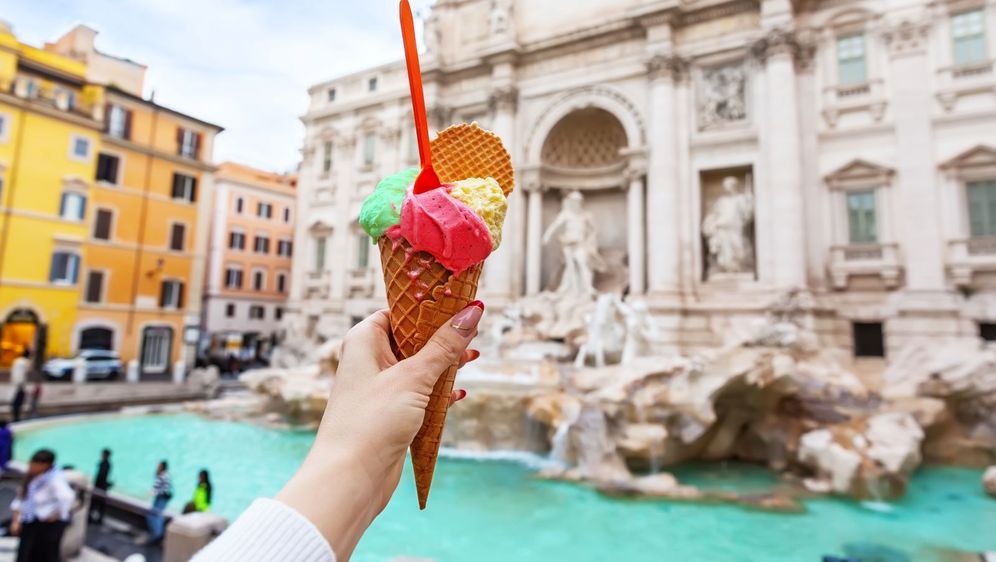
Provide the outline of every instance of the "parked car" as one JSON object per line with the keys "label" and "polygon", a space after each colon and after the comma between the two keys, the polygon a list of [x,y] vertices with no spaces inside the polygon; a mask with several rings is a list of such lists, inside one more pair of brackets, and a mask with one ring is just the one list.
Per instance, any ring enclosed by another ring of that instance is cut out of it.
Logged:
{"label": "parked car", "polygon": [[42,370],[49,379],[71,381],[77,360],[82,358],[86,365],[86,380],[112,380],[117,378],[122,374],[123,364],[116,352],[104,350],[81,350],[77,356],[72,358],[57,358],[49,360],[44,365]]}

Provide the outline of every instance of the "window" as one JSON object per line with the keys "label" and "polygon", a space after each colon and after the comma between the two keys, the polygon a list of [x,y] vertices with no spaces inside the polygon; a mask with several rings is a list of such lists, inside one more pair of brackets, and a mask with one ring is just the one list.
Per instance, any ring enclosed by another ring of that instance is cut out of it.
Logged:
{"label": "window", "polygon": [[183,251],[185,248],[185,232],[186,228],[184,224],[178,223],[174,223],[171,225],[169,249],[175,251]]}
{"label": "window", "polygon": [[111,240],[113,212],[107,209],[97,209],[94,223],[93,234],[93,238],[100,240]]}
{"label": "window", "polygon": [[241,268],[233,267],[229,267],[226,269],[225,288],[232,289],[241,289],[243,282],[243,272]]}
{"label": "window", "polygon": [[282,320],[283,314],[283,308],[281,307],[276,307],[274,313],[275,311],[275,320]]}
{"label": "window", "polygon": [[277,252],[278,255],[284,257],[292,257],[292,247],[293,245],[291,240],[282,239],[278,241]]}
{"label": "window", "polygon": [[67,251],[57,251],[52,254],[49,281],[54,284],[69,285],[74,285],[77,283],[80,261],[80,257],[75,253]]}
{"label": "window", "polygon": [[87,277],[87,282],[85,296],[85,302],[90,303],[99,303],[103,301],[104,271],[89,271]]}
{"label": "window", "polygon": [[256,270],[253,274],[253,289],[257,291],[263,291],[265,288],[265,272]]}
{"label": "window", "polygon": [[987,342],[992,342],[996,341],[996,323],[988,322],[980,322],[978,325],[978,332],[980,338]]}
{"label": "window", "polygon": [[291,211],[289,207],[284,207],[283,212],[283,220],[286,224],[291,222]]}
{"label": "window", "polygon": [[332,166],[333,148],[333,144],[330,140],[323,143],[323,152],[322,173],[327,175],[330,171]]}
{"label": "window", "polygon": [[369,251],[371,244],[369,237],[362,233],[357,236],[357,267],[363,269],[367,268],[369,264]]}
{"label": "window", "polygon": [[854,191],[847,194],[847,206],[849,230],[849,242],[853,244],[869,244],[877,242],[876,216],[876,202],[875,191],[870,190],[866,191]]}
{"label": "window", "polygon": [[272,217],[272,204],[263,202],[259,202],[257,206],[257,216],[262,218],[266,218],[268,219]]}
{"label": "window", "polygon": [[282,293],[286,292],[286,273],[278,273],[276,280],[276,288],[277,292]]}
{"label": "window", "polygon": [[336,100],[336,96],[337,92],[335,88],[331,88],[327,90],[327,101],[329,102],[333,102]]}
{"label": "window", "polygon": [[59,214],[63,219],[75,221],[82,221],[85,214],[86,199],[84,195],[76,192],[64,192],[61,197],[60,208]]}
{"label": "window", "polygon": [[82,161],[88,161],[90,158],[90,149],[91,143],[88,138],[76,135],[71,135],[70,140],[70,155],[71,159]]}
{"label": "window", "polygon": [[867,80],[865,45],[865,38],[863,34],[853,34],[837,38],[838,83],[842,85],[865,83]]}
{"label": "window", "polygon": [[369,92],[373,92],[377,90],[378,84],[378,79],[377,77],[373,77],[369,79],[368,80],[368,90]]}
{"label": "window", "polygon": [[236,214],[242,214],[244,211],[244,199],[241,197],[237,197],[235,201],[235,210]]}
{"label": "window", "polygon": [[54,100],[57,107],[64,111],[73,111],[76,107],[76,93],[71,90],[57,87],[54,91]]}
{"label": "window", "polygon": [[364,135],[363,154],[363,163],[366,165],[372,165],[375,159],[376,143],[376,138],[375,133],[369,132]]}
{"label": "window", "polygon": [[141,362],[143,372],[154,373],[161,373],[167,370],[171,354],[172,342],[172,329],[168,327],[146,327],[143,331]]}
{"label": "window", "polygon": [[181,156],[196,159],[199,154],[201,135],[194,131],[183,128],[177,128],[177,153]]}
{"label": "window", "polygon": [[852,325],[854,352],[855,357],[885,357],[885,351],[883,325],[881,322],[854,322]]}
{"label": "window", "polygon": [[124,107],[114,104],[109,104],[107,111],[107,131],[110,136],[121,139],[130,139],[131,133],[131,128],[132,112]]}
{"label": "window", "polygon": [[173,199],[186,201],[192,203],[196,201],[197,193],[197,178],[189,175],[178,173],[173,174],[172,190],[171,194]]}
{"label": "window", "polygon": [[233,303],[227,303],[225,307],[225,318],[234,318],[236,311],[236,305]]}
{"label": "window", "polygon": [[250,319],[254,319],[259,320],[265,319],[265,308],[260,305],[251,305],[249,309],[249,315]]}
{"label": "window", "polygon": [[175,309],[179,309],[183,307],[183,301],[184,285],[181,281],[173,280],[165,280],[161,282],[160,301],[160,308]]}
{"label": "window", "polygon": [[7,142],[8,138],[9,126],[9,120],[8,115],[0,114],[0,142]]}
{"label": "window", "polygon": [[244,233],[239,231],[232,231],[229,235],[229,248],[232,249],[245,250],[246,237]]}
{"label": "window", "polygon": [[264,254],[268,254],[270,246],[270,241],[268,237],[264,235],[256,235],[254,242],[254,252]]}
{"label": "window", "polygon": [[314,271],[324,271],[327,238],[323,236],[315,239]]}
{"label": "window", "polygon": [[953,15],[951,19],[951,31],[953,43],[953,61],[955,65],[960,65],[981,62],[987,60],[984,15],[983,8],[964,12]]}
{"label": "window", "polygon": [[970,235],[974,238],[981,237],[996,236],[996,180],[968,182],[966,186],[969,209]]}
{"label": "window", "polygon": [[118,177],[120,158],[116,156],[104,153],[100,153],[98,157],[95,180],[112,184],[118,184]]}

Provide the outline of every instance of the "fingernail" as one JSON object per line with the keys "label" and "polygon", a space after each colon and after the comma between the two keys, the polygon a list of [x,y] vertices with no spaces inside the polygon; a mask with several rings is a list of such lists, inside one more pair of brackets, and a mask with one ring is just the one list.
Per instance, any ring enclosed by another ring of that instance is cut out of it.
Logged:
{"label": "fingernail", "polygon": [[482,311],[485,310],[485,306],[483,302],[479,300],[474,300],[467,305],[480,308]]}
{"label": "fingernail", "polygon": [[458,393],[458,397],[457,400],[460,400],[464,399],[467,395],[467,391],[464,389],[459,389]]}
{"label": "fingernail", "polygon": [[472,361],[475,360],[481,356],[480,351],[479,351],[475,349],[471,349],[470,352],[470,356],[468,357],[468,361]]}
{"label": "fingernail", "polygon": [[483,303],[480,307],[473,303],[471,303],[452,318],[451,326],[465,337],[470,336],[476,329],[483,314]]}

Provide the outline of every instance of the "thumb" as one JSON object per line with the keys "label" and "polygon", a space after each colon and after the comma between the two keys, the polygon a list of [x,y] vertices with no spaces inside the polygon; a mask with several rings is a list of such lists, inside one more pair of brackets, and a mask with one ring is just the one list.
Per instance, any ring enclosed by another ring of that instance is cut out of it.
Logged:
{"label": "thumb", "polygon": [[451,318],[451,320],[440,327],[422,349],[412,357],[402,362],[402,368],[415,374],[412,378],[431,389],[438,378],[448,367],[459,364],[465,350],[477,333],[477,328],[484,311],[484,305],[479,301],[473,301]]}

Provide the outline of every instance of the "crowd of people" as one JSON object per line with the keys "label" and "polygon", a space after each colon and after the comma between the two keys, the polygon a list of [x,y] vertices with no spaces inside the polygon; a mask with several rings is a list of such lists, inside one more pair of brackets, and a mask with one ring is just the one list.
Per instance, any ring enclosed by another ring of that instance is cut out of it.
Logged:
{"label": "crowd of people", "polygon": [[[66,478],[64,470],[72,467],[59,468],[56,464],[56,454],[48,449],[40,449],[33,454],[11,507],[12,515],[8,527],[10,534],[20,537],[16,562],[54,562],[60,560],[60,547],[63,535],[73,516],[82,507],[84,495],[73,490]],[[147,515],[148,536],[147,545],[160,545],[165,535],[166,509],[175,494],[166,459],[157,464],[151,490],[152,502]],[[112,451],[106,448],[101,451],[94,476],[88,518],[93,523],[102,524],[106,515],[108,492],[112,487]],[[201,469],[197,477],[197,484],[192,499],[183,507],[183,513],[209,510],[213,493],[209,472]],[[6,420],[0,420],[0,456],[4,469],[9,460],[13,438]]]}

